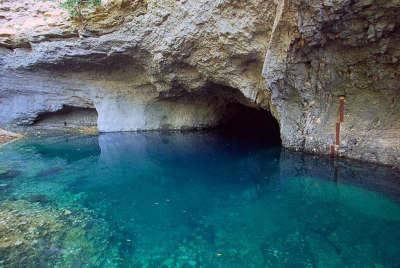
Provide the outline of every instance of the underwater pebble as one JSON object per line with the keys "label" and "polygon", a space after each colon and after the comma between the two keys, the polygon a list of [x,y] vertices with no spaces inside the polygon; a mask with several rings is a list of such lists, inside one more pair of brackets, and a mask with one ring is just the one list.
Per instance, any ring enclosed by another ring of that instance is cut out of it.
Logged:
{"label": "underwater pebble", "polygon": [[73,213],[69,210],[67,209],[66,209],[63,211],[63,215],[67,216]]}

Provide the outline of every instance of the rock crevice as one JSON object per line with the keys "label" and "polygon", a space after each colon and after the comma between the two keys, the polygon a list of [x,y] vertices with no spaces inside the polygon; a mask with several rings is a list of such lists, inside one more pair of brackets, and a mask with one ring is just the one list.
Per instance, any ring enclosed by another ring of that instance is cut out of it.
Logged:
{"label": "rock crevice", "polygon": [[400,76],[399,57],[400,26],[398,18],[400,14],[400,3],[396,1],[301,1],[279,1],[277,14],[264,65],[263,74],[271,91],[271,101],[277,112],[280,122],[283,145],[296,149],[328,154],[330,145],[335,143],[337,115],[340,97],[345,95],[346,101],[344,121],[341,125],[339,155],[365,160],[395,165],[400,165],[400,95],[399,80]]}

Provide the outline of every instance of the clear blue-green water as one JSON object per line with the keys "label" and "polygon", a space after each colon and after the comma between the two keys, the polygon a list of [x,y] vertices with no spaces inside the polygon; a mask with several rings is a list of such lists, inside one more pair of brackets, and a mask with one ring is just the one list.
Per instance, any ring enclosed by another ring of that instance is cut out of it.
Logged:
{"label": "clear blue-green water", "polygon": [[7,145],[0,150],[0,267],[254,267],[400,267],[400,179],[398,171],[383,167],[291,152],[252,139],[226,136],[214,133],[164,133],[128,134],[117,133],[90,137],[74,136],[28,139]]}

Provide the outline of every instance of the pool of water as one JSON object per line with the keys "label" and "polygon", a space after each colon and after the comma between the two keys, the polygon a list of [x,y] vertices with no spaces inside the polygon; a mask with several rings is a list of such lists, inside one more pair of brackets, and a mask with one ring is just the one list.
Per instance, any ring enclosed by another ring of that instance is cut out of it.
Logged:
{"label": "pool of water", "polygon": [[216,133],[116,133],[97,136],[71,136],[28,139],[7,145],[0,150],[0,267],[231,267],[400,267],[400,175],[395,169],[292,152],[266,144],[257,139],[227,136]]}

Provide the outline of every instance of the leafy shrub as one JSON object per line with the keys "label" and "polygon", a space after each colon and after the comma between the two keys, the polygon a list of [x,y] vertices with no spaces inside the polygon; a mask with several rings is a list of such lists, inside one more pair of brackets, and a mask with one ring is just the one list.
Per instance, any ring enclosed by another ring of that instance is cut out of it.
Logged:
{"label": "leafy shrub", "polygon": [[68,11],[71,17],[76,18],[81,18],[83,17],[82,10],[84,8],[92,8],[100,5],[101,4],[101,0],[64,0],[61,5],[64,8]]}

